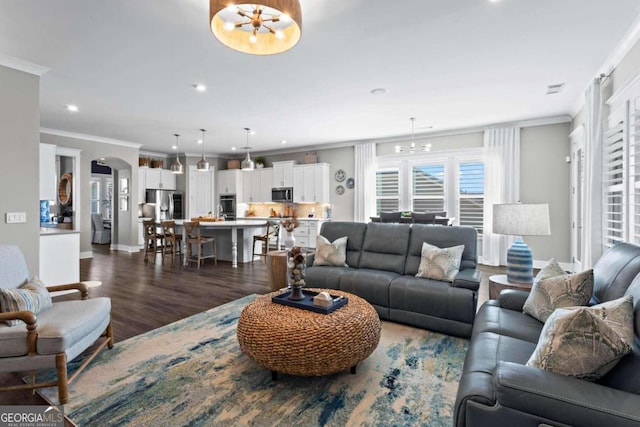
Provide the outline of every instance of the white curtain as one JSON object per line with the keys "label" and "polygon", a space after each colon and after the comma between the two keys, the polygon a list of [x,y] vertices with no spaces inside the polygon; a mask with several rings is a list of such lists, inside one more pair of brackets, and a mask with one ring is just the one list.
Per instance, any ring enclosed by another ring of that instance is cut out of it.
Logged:
{"label": "white curtain", "polygon": [[359,222],[369,222],[371,216],[375,216],[376,212],[376,143],[355,144],[355,163],[354,214],[354,221]]}
{"label": "white curtain", "polygon": [[592,84],[585,93],[585,144],[584,179],[583,205],[582,210],[583,222],[581,231],[582,245],[581,261],[583,270],[592,268],[601,255],[603,246],[602,241],[602,193],[602,152],[602,142],[603,136],[602,121],[601,78],[595,78]]}
{"label": "white curtain", "polygon": [[520,128],[512,127],[486,130],[484,134],[485,168],[485,187],[482,259],[482,263],[490,265],[506,265],[506,250],[513,239],[506,236],[498,235],[493,233],[493,204],[514,203],[519,201],[520,177]]}

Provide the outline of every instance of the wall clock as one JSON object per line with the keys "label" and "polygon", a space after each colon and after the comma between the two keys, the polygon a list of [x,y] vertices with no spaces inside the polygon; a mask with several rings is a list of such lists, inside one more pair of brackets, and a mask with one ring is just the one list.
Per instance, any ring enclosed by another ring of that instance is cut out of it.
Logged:
{"label": "wall clock", "polygon": [[343,169],[339,169],[335,174],[335,179],[337,182],[341,182],[345,180],[346,176],[346,174]]}
{"label": "wall clock", "polygon": [[338,185],[335,190],[338,195],[340,195],[344,194],[345,190],[345,189],[342,185]]}

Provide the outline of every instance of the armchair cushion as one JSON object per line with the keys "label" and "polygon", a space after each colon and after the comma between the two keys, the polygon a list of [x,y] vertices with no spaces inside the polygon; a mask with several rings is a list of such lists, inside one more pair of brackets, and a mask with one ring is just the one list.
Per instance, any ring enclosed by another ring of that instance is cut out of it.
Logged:
{"label": "armchair cushion", "polygon": [[592,307],[575,307],[556,310],[547,320],[542,330],[538,344],[527,365],[547,370],[555,373],[573,376],[589,380],[596,380],[611,369],[620,358],[632,351],[633,341],[633,308],[631,295]]}
{"label": "armchair cushion", "polygon": [[346,247],[347,249],[348,236],[341,237],[331,242],[322,235],[318,235],[316,239],[316,251],[313,264],[315,266],[330,266],[347,267],[346,260]]}
{"label": "armchair cushion", "polygon": [[464,249],[464,245],[460,245],[447,248],[441,248],[424,242],[422,245],[422,254],[418,272],[416,277],[452,282],[455,278],[459,271],[462,256]]}
{"label": "armchair cushion", "polygon": [[[37,314],[51,307],[52,303],[51,297],[46,287],[38,278],[35,277],[26,283],[18,288],[10,288],[8,289],[0,288],[0,312],[30,311]],[[7,320],[6,323],[10,326],[14,326],[24,323],[18,320]]]}
{"label": "armchair cushion", "polygon": [[584,306],[588,304],[591,298],[593,290],[593,270],[587,270],[587,271],[570,275],[557,276],[534,282],[532,289],[523,307],[523,311],[542,322],[545,322],[555,309],[559,308],[577,306]]}

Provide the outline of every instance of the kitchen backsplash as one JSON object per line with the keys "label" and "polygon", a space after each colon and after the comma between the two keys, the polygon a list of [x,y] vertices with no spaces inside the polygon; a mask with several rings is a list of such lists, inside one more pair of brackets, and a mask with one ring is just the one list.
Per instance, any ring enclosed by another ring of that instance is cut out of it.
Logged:
{"label": "kitchen backsplash", "polygon": [[[320,218],[326,218],[330,215],[331,205],[322,203],[310,204],[288,204],[294,207],[298,218],[307,218],[311,213],[313,217]],[[285,203],[249,203],[246,211],[243,216],[247,216],[247,213],[252,212],[254,217],[268,217],[272,216],[272,209],[276,214],[276,216],[283,216],[285,211]],[[244,213],[240,212],[241,216]]]}

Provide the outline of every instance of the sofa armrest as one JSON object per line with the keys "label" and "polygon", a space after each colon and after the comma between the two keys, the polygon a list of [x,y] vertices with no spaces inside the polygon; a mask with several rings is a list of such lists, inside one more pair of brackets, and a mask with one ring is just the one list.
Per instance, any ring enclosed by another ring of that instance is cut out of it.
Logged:
{"label": "sofa armrest", "polygon": [[315,260],[315,251],[313,251],[307,253],[305,258],[306,262],[306,267],[310,267],[313,266],[314,258]]}
{"label": "sofa armrest", "polygon": [[506,289],[501,291],[498,300],[498,305],[503,308],[515,311],[522,312],[524,304],[529,294],[529,292],[518,290]]}
{"label": "sofa armrest", "polygon": [[640,395],[630,393],[572,377],[557,374],[515,363],[500,361],[497,365],[493,381],[495,386],[496,398],[498,405],[546,419],[570,425],[591,426],[637,426],[640,422]]}
{"label": "sofa armrest", "polygon": [[453,283],[453,287],[467,288],[473,291],[477,291],[479,287],[482,275],[480,271],[476,269],[466,269],[460,271],[455,277]]}
{"label": "sofa armrest", "polygon": [[83,281],[78,283],[65,284],[61,285],[49,286],[47,288],[49,292],[61,291],[68,290],[78,290],[81,294],[81,298],[84,300],[88,298],[88,286]]}

